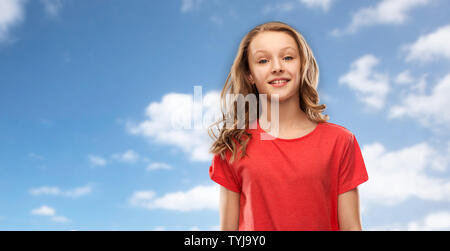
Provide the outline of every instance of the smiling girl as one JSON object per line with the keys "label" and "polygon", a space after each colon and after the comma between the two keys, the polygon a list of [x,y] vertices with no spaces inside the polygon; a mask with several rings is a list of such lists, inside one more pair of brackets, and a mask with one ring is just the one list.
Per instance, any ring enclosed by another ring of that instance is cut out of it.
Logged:
{"label": "smiling girl", "polygon": [[[226,94],[256,95],[260,112],[252,122],[250,106],[245,107],[245,129],[237,126],[243,121],[238,121],[236,99],[230,101],[232,105],[224,111],[222,120],[212,125],[218,127],[218,136],[213,134],[215,141],[210,150],[214,155],[209,171],[210,178],[220,185],[220,230],[361,230],[361,224],[359,208],[359,198],[357,186],[369,179],[360,149],[354,134],[344,127],[328,122],[328,116],[321,114],[326,107],[320,104],[317,90],[319,70],[312,51],[300,33],[290,26],[280,22],[270,22],[255,27],[242,39],[230,73],[221,94],[222,102],[226,108]],[[271,110],[273,96],[278,98],[278,109],[275,115]],[[231,128],[222,123],[228,118],[234,118]],[[263,140],[262,135],[272,136],[270,140]],[[267,94],[267,99],[259,98],[259,94]]]}

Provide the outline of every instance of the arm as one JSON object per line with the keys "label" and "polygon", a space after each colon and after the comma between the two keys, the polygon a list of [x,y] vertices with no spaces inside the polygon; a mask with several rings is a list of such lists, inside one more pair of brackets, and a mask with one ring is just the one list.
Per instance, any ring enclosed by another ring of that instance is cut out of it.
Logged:
{"label": "arm", "polygon": [[356,188],[346,192],[338,195],[338,218],[339,222],[340,230],[345,231],[362,231],[360,216],[359,207],[359,198],[358,189]]}
{"label": "arm", "polygon": [[239,213],[240,193],[233,192],[222,186],[220,186],[220,231],[238,231]]}

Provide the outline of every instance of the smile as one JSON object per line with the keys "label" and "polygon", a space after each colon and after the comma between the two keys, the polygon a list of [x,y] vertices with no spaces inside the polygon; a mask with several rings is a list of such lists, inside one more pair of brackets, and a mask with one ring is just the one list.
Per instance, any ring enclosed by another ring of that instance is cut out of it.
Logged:
{"label": "smile", "polygon": [[286,85],[290,80],[283,79],[285,80],[277,80],[269,82],[270,85],[274,87],[281,87]]}

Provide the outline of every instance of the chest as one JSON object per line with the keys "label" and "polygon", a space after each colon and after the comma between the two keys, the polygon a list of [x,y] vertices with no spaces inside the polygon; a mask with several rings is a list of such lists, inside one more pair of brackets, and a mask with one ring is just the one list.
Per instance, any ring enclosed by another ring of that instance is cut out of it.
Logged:
{"label": "chest", "polygon": [[269,142],[264,147],[260,147],[256,149],[250,149],[248,156],[239,166],[237,170],[242,180],[244,186],[267,186],[275,188],[281,185],[285,187],[297,187],[301,184],[308,184],[312,186],[318,186],[325,187],[329,185],[336,174],[335,172],[336,168],[331,153],[332,149],[325,149],[318,146],[320,145],[307,145],[301,146],[289,144],[278,144],[274,142]]}

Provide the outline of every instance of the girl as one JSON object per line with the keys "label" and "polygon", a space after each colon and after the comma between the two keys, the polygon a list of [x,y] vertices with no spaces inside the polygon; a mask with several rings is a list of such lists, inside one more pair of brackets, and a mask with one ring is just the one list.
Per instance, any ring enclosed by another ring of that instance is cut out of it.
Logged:
{"label": "girl", "polygon": [[[354,134],[342,126],[327,122],[328,116],[321,113],[327,106],[318,104],[319,100],[317,89],[319,72],[313,53],[300,33],[288,25],[280,22],[270,22],[255,27],[242,39],[235,59],[221,94],[222,104],[227,108],[226,94],[256,95],[267,94],[267,102],[258,97],[257,102],[261,111],[252,122],[249,107],[245,106],[245,117],[241,118],[237,116],[237,99],[230,99],[231,105],[223,113],[223,119],[209,127],[218,126],[218,137],[213,133],[215,141],[210,150],[214,155],[209,171],[210,178],[220,185],[220,230],[361,230],[359,207],[358,185],[369,179],[359,146]],[[278,110],[276,115],[271,111],[272,97],[278,97]],[[234,119],[232,126],[218,125],[231,118]],[[262,135],[272,135],[271,140],[263,140]],[[245,128],[237,128],[244,118]],[[272,124],[279,124],[276,129]]]}

